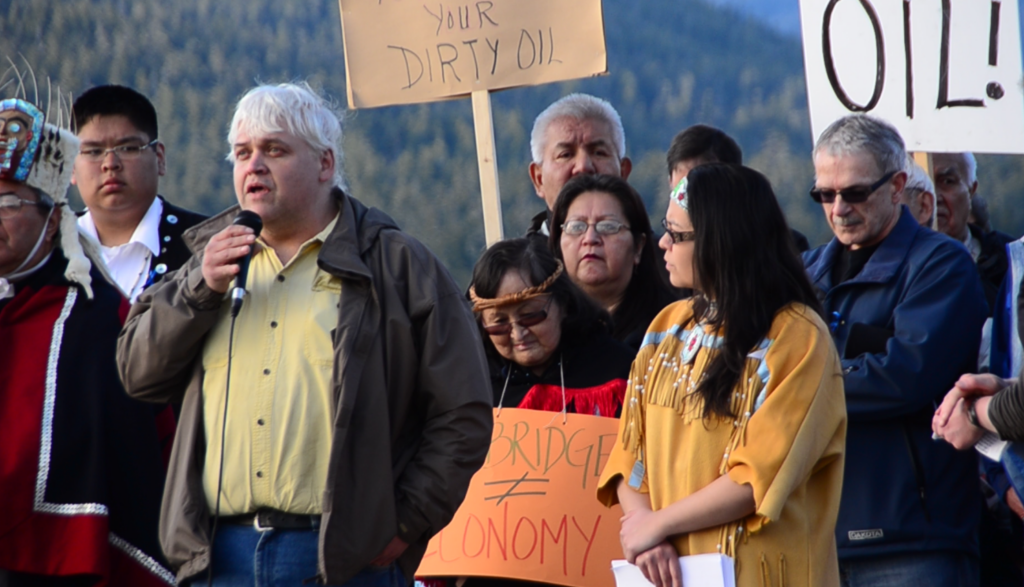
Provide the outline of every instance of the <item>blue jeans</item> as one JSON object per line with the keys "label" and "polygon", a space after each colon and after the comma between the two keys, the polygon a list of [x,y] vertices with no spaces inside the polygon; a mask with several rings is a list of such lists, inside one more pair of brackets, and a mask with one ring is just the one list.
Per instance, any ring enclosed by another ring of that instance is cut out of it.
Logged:
{"label": "blue jeans", "polygon": [[839,566],[842,587],[978,587],[980,571],[977,558],[962,552],[939,551],[941,552],[909,553],[867,559],[840,561]]}
{"label": "blue jeans", "polygon": [[[319,536],[319,530],[281,530],[257,531],[253,526],[221,525],[217,530],[212,558],[213,582],[214,587],[303,587],[303,581],[315,578],[317,574],[317,551]],[[384,568],[367,567],[349,581],[337,587],[406,587],[405,580],[396,563]],[[202,587],[206,585],[205,573],[193,579],[192,587]]]}

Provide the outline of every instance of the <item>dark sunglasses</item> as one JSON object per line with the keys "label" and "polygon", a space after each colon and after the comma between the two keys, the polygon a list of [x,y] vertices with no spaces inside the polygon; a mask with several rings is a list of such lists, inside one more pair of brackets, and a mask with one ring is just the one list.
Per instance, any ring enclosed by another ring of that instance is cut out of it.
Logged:
{"label": "dark sunglasses", "polygon": [[542,310],[522,314],[517,320],[507,322],[488,326],[482,326],[483,330],[489,335],[494,336],[505,336],[511,334],[514,325],[518,325],[523,328],[528,328],[539,324],[546,320],[548,316],[548,308],[553,298],[552,296]]}
{"label": "dark sunglasses", "polygon": [[667,219],[663,219],[661,222],[662,227],[671,239],[674,244],[678,244],[683,242],[695,240],[695,231],[675,231],[669,228]]}
{"label": "dark sunglasses", "polygon": [[869,196],[894,177],[898,170],[893,170],[874,183],[868,186],[853,186],[839,190],[812,188],[809,192],[810,196],[815,202],[833,204],[837,196],[841,196],[846,203],[853,204],[861,203],[867,200]]}

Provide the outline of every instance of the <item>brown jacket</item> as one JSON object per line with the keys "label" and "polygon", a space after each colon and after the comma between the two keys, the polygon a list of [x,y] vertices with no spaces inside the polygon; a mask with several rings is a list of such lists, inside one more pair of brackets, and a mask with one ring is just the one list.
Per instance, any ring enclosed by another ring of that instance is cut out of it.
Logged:
{"label": "brown jacket", "polygon": [[[470,479],[486,457],[492,425],[489,384],[481,340],[468,305],[447,271],[426,247],[398,230],[392,219],[335,189],[341,217],[317,256],[320,267],[343,280],[337,329],[333,332],[335,361],[333,376],[334,431],[320,532],[318,580],[340,585],[358,573],[397,535],[411,545],[398,561],[410,583],[430,537],[448,523],[464,498]],[[206,334],[214,325],[225,297],[207,288],[201,273],[201,256],[207,240],[230,223],[238,208],[232,208],[191,229],[184,237],[196,255],[175,274],[145,291],[134,306],[118,342],[118,366],[128,394],[143,400],[184,402],[162,503],[160,534],[162,548],[181,581],[205,571],[209,563],[210,513],[201,483],[205,449],[201,355]],[[245,368],[246,360],[238,360],[233,368]]]}

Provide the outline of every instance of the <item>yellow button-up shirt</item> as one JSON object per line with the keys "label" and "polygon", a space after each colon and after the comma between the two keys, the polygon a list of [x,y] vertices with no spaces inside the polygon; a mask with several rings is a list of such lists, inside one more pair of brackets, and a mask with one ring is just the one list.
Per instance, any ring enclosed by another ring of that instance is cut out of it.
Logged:
{"label": "yellow button-up shirt", "polygon": [[[337,222],[337,216],[325,229],[304,244],[292,260],[284,267],[273,249],[261,243],[251,261],[245,301],[235,325],[231,367],[226,432],[223,447],[223,478],[219,515],[245,514],[266,507],[297,514],[320,514],[332,436],[333,399],[330,386],[334,355],[332,334],[337,325],[341,280],[319,269],[316,261],[319,250]],[[204,379],[203,384],[204,422],[207,445],[203,484],[210,511],[214,511],[222,452],[221,438],[228,371],[229,304],[224,304],[219,322],[209,334],[203,352]]]}

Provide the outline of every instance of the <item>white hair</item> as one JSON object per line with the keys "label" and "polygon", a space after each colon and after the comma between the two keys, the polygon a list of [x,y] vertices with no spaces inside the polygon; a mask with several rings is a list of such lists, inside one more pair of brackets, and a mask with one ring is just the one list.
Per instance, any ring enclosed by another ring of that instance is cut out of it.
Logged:
{"label": "white hair", "polygon": [[977,162],[975,156],[970,152],[964,152],[964,157],[967,169],[967,174],[968,184],[973,184],[977,179]]}
{"label": "white hair", "polygon": [[823,151],[833,156],[849,155],[855,153],[867,153],[875,160],[879,173],[883,174],[904,169],[906,158],[905,144],[897,129],[887,122],[871,116],[860,114],[846,115],[832,123],[819,137],[812,152],[812,157]]}
{"label": "white hair", "polygon": [[579,93],[572,93],[551,104],[535,119],[531,135],[530,145],[533,162],[538,164],[542,163],[546,137],[546,132],[551,123],[561,118],[571,118],[578,121],[591,120],[606,122],[611,128],[613,143],[616,149],[618,158],[625,158],[626,148],[625,137],[621,117],[611,104],[605,100],[591,95]]}
{"label": "white hair", "polygon": [[933,194],[935,193],[934,183],[927,173],[913,158],[908,155],[906,159],[906,164],[904,170],[908,175],[904,190],[915,189],[921,191],[926,191]]}
{"label": "white hair", "polygon": [[904,203],[908,203],[911,197],[916,197],[919,193],[926,192],[932,194],[933,200],[932,211],[930,220],[927,226],[935,230],[937,218],[937,199],[933,181],[924,168],[920,165],[908,154],[906,158],[906,164],[904,170],[907,174],[907,178],[902,197]]}
{"label": "white hair", "polygon": [[[333,153],[335,161],[334,182],[337,187],[344,188],[341,116],[336,112],[331,103],[322,97],[305,82],[261,85],[251,89],[238,101],[228,134],[228,144],[234,146],[239,130],[251,135],[264,135],[277,132],[286,132],[300,138],[319,154],[329,151]],[[232,148],[227,155],[228,161],[235,162],[234,152]]]}
{"label": "white hair", "polygon": [[977,162],[975,156],[970,152],[965,152],[961,153],[948,153],[949,156],[960,159],[963,165],[963,170],[965,175],[965,179],[968,186],[973,185],[977,178]]}

